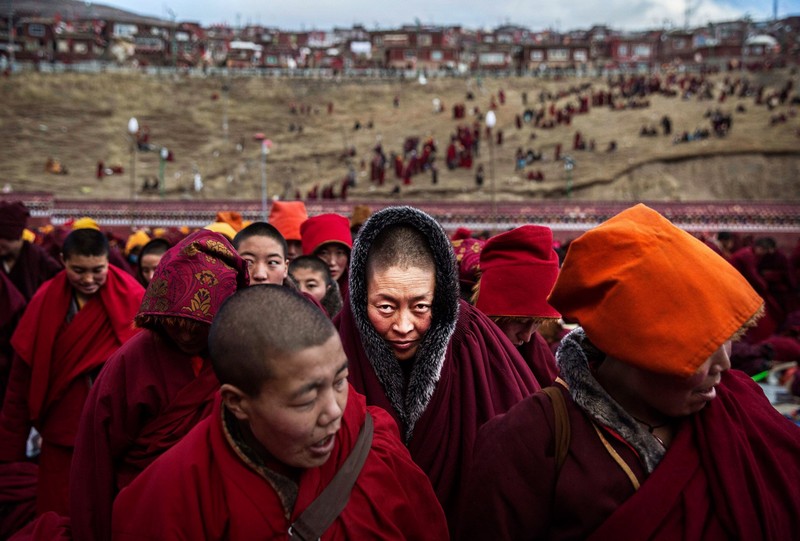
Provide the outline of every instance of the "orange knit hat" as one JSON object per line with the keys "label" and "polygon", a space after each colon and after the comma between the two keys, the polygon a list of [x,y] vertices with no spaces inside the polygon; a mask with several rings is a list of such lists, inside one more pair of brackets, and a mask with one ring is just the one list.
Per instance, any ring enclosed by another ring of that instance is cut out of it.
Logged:
{"label": "orange knit hat", "polygon": [[577,320],[593,343],[607,355],[649,371],[689,377],[725,342],[760,313],[763,301],[738,271],[701,241],[675,226],[654,210],[639,204],[620,213],[572,242],[548,302],[566,317]]}
{"label": "orange knit hat", "polygon": [[292,240],[300,241],[302,237],[300,231],[300,227],[303,222],[308,219],[308,215],[305,205],[302,201],[276,201],[272,203],[268,219],[268,223],[275,227],[287,241]]}
{"label": "orange knit hat", "polygon": [[216,222],[224,222],[228,224],[237,232],[241,230],[244,226],[242,216],[239,212],[233,211],[218,211],[216,217]]}

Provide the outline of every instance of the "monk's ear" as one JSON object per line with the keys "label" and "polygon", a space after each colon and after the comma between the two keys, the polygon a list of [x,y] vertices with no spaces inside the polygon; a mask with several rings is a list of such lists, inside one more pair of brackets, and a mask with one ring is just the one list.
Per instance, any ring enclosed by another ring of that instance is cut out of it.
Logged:
{"label": "monk's ear", "polygon": [[225,406],[238,420],[248,420],[249,416],[249,396],[236,386],[226,383],[221,386],[220,393]]}

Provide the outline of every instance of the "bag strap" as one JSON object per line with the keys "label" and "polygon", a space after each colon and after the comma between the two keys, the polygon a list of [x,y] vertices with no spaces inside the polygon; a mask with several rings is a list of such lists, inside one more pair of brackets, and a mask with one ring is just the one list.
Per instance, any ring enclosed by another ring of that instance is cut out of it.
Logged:
{"label": "bag strap", "polygon": [[367,412],[364,424],[352,451],[339,470],[328,485],[294,522],[289,528],[288,532],[289,536],[305,541],[317,541],[339,515],[347,505],[351,491],[371,449],[374,429],[371,414]]}
{"label": "bag strap", "polygon": [[570,446],[571,434],[570,423],[565,401],[562,393],[556,384],[547,387],[541,390],[550,398],[553,406],[554,418],[554,430],[556,469],[557,475],[565,461]]}

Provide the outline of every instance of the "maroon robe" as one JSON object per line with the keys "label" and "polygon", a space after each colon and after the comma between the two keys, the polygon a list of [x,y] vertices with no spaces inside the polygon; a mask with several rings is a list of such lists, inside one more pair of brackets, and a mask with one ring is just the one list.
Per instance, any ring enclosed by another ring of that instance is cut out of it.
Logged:
{"label": "maroon robe", "polygon": [[4,273],[0,271],[0,405],[2,403],[11,367],[13,352],[10,342],[18,321],[26,305],[26,300]]}
{"label": "maroon robe", "polygon": [[548,397],[539,392],[482,428],[476,448],[476,462],[468,480],[461,510],[458,539],[671,539],[755,539],[794,540],[800,528],[800,429],[775,411],[757,385],[741,371],[724,372],[716,400],[683,422],[666,453],[649,478],[634,449],[609,433],[606,438],[642,483],[638,492],[604,447],[587,418],[564,391],[570,421],[571,441],[568,455],[558,475],[554,458],[553,409]]}
{"label": "maroon robe", "polygon": [[[453,519],[463,476],[471,461],[473,444],[479,427],[540,388],[530,370],[500,329],[479,310],[460,300],[460,312],[456,326],[448,345],[438,381],[426,408],[413,427],[413,435],[407,445],[413,459],[428,476],[451,524]],[[350,303],[346,303],[339,316],[335,319],[349,363],[349,379],[355,389],[366,396],[368,403],[379,406],[392,414],[404,434],[406,428],[390,401],[367,356],[353,318]]]}
{"label": "maroon robe", "polygon": [[558,375],[558,368],[556,364],[555,356],[548,343],[538,332],[534,332],[528,342],[517,347],[517,349],[530,368],[541,387],[545,387],[551,385],[555,380]]}
{"label": "maroon robe", "polygon": [[210,413],[214,395],[220,386],[208,360],[187,355],[152,330],[144,330],[119,349],[108,361],[89,394],[76,439],[70,479],[70,513],[76,538],[85,540],[111,539],[111,505],[119,490],[125,487],[149,464],[178,441]]}
{"label": "maroon robe", "polygon": [[42,286],[31,301],[22,318],[12,339],[12,345],[16,352],[0,421],[0,461],[21,461],[25,459],[26,443],[31,425],[39,431],[43,440],[40,460],[37,508],[39,514],[50,509],[66,516],[70,460],[80,414],[91,385],[91,376],[117,348],[135,334],[132,322],[144,291],[134,278],[110,266],[107,281],[86,303],[70,322],[65,322],[73,294],[64,270]]}
{"label": "maroon robe", "polygon": [[349,539],[356,540],[447,539],[444,517],[425,476],[413,462],[399,440],[396,426],[389,415],[378,408],[367,407],[363,397],[351,388],[333,452],[323,466],[306,470],[301,474],[297,499],[289,519],[285,515],[281,501],[270,483],[240,457],[223,425],[221,399],[215,402],[214,413],[199,424],[180,442],[164,454],[120,493],[114,504],[113,517],[114,539],[246,539],[285,540],[290,525],[326,487],[351,452],[368,410],[374,420],[374,433],[371,450],[351,492],[346,507],[322,536],[325,541]]}
{"label": "maroon robe", "polygon": [[50,256],[44,249],[27,241],[23,241],[21,250],[13,266],[7,276],[26,300],[30,301],[34,294],[42,284],[56,275],[62,268],[61,264]]}

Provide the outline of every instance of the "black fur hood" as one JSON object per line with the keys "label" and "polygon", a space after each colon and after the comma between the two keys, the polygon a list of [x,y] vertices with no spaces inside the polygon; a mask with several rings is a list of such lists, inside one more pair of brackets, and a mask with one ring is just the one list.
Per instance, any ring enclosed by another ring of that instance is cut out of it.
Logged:
{"label": "black fur hood", "polygon": [[[401,429],[405,441],[409,442],[415,424],[426,408],[433,394],[439,379],[450,339],[455,329],[459,311],[459,289],[457,265],[452,244],[441,226],[429,215],[415,208],[405,206],[386,208],[372,215],[361,228],[352,248],[349,274],[350,302],[353,316],[368,358],[392,405],[403,422]],[[432,324],[419,345],[405,394],[403,376],[399,363],[387,343],[378,335],[367,316],[367,284],[366,280],[367,258],[371,247],[377,236],[386,228],[395,225],[407,225],[419,230],[429,242],[436,266],[436,283],[432,311]]]}
{"label": "black fur hood", "polygon": [[560,377],[566,381],[571,396],[576,405],[588,415],[595,423],[611,428],[631,444],[643,461],[646,469],[650,474],[663,458],[665,450],[649,432],[645,429],[613,399],[594,377],[590,371],[588,359],[603,355],[586,338],[584,330],[578,327],[567,335],[562,341],[557,352],[557,361],[560,368]]}

